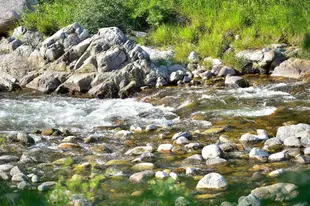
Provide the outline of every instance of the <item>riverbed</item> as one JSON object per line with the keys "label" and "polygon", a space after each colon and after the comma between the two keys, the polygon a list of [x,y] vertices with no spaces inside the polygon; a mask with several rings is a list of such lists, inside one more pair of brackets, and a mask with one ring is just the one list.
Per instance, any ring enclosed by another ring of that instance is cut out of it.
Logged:
{"label": "riverbed", "polygon": [[[299,164],[290,160],[274,163],[263,163],[248,159],[247,155],[248,147],[243,145],[244,151],[239,148],[235,156],[226,157],[228,164],[224,166],[213,168],[206,166],[204,162],[192,165],[184,162],[186,158],[195,154],[201,154],[201,148],[189,151],[185,149],[183,145],[176,145],[172,154],[160,154],[155,149],[161,144],[174,142],[170,138],[177,132],[189,132],[191,136],[190,143],[198,143],[202,146],[217,143],[220,135],[227,135],[235,145],[242,147],[239,138],[246,133],[256,133],[257,128],[267,130],[269,137],[274,137],[279,126],[301,123],[310,124],[310,84],[302,81],[289,81],[277,80],[264,77],[247,77],[254,86],[247,88],[227,88],[222,85],[214,86],[191,86],[169,87],[162,89],[143,90],[139,95],[129,99],[113,99],[103,100],[95,99],[73,98],[64,96],[42,95],[30,91],[23,92],[0,94],[0,133],[6,135],[21,132],[29,133],[36,140],[35,144],[21,147],[16,143],[5,143],[0,150],[1,155],[14,155],[20,157],[26,152],[40,150],[43,157],[36,162],[20,165],[26,169],[27,174],[36,173],[41,176],[40,181],[57,181],[63,172],[64,166],[56,161],[70,157],[73,161],[66,165],[66,172],[62,175],[68,179],[78,173],[84,181],[89,181],[93,176],[100,175],[104,176],[99,186],[92,190],[90,201],[98,205],[159,205],[160,191],[144,193],[150,189],[155,190],[165,190],[154,182],[134,184],[129,181],[129,177],[137,171],[133,166],[135,157],[124,155],[129,149],[139,146],[144,146],[148,144],[155,148],[153,163],[155,171],[167,170],[175,172],[179,178],[173,183],[184,189],[183,193],[191,197],[196,205],[220,205],[223,201],[238,202],[238,197],[248,195],[254,188],[272,183],[286,181],[300,186],[300,196],[288,205],[308,201],[308,192],[304,188],[309,188],[310,184],[300,180],[299,176],[308,181],[310,176],[307,164]],[[218,172],[226,178],[228,183],[228,189],[220,192],[208,191],[200,191],[195,188],[200,178],[213,171]],[[47,128],[56,128],[61,131],[68,130],[71,136],[75,136],[74,144],[79,145],[72,148],[59,148],[65,137],[62,135],[55,137],[33,134],[36,129],[41,131]],[[289,170],[287,174],[277,178],[266,177],[268,172],[282,168]],[[91,167],[78,172],[76,168],[84,163],[90,163]],[[21,195],[14,201],[30,201],[22,192],[16,192]],[[195,168],[197,172],[193,175],[185,174],[188,167]],[[29,187],[29,191],[35,191],[39,183],[34,183]],[[252,177],[255,172],[260,172],[263,176],[257,179]],[[149,125],[157,127],[151,131],[144,131]],[[84,141],[90,136],[96,137],[94,141]],[[43,196],[47,193],[34,192],[34,195]],[[12,193],[15,187],[12,183],[13,190],[7,188],[7,193]],[[32,201],[33,205],[40,205],[43,203]],[[55,150],[55,154],[49,154],[50,150]],[[166,195],[163,200],[171,201]],[[261,143],[254,146],[262,147]]]}

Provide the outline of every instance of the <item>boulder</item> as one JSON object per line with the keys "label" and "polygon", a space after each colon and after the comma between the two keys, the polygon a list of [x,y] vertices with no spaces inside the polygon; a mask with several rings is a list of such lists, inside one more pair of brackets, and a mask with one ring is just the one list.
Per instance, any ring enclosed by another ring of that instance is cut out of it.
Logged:
{"label": "boulder", "polygon": [[227,160],[223,159],[224,158],[214,157],[216,158],[207,159],[206,161],[206,165],[210,167],[226,166],[228,164]]}
{"label": "boulder", "polygon": [[236,56],[239,58],[241,58],[247,61],[256,62],[262,61],[264,57],[264,54],[262,50],[246,50],[239,52]]}
{"label": "boulder", "polygon": [[290,78],[299,79],[310,74],[310,60],[299,59],[295,58],[290,58],[282,63],[273,70],[272,76],[277,77],[285,77]]}
{"label": "boulder", "polygon": [[153,171],[149,170],[145,171],[143,171],[141,172],[135,173],[129,177],[130,182],[135,183],[141,183],[141,182],[153,177],[154,177],[155,173]]}
{"label": "boulder", "polygon": [[205,159],[209,159],[213,158],[220,157],[222,156],[222,152],[219,146],[214,144],[206,146],[205,146],[202,151],[202,157]]}
{"label": "boulder", "polygon": [[268,159],[269,154],[263,150],[256,148],[254,148],[250,151],[249,156],[252,159],[256,159],[262,162],[266,162]]}
{"label": "boulder", "polygon": [[72,94],[79,93],[87,93],[91,88],[91,83],[95,77],[96,73],[88,73],[84,74],[76,73],[71,76],[62,84],[57,88],[56,92],[61,94],[68,93]]}
{"label": "boulder", "polygon": [[288,152],[285,150],[280,152],[272,154],[268,157],[268,160],[271,162],[276,162],[283,161],[287,159],[288,159]]}
{"label": "boulder", "polygon": [[226,77],[228,75],[232,75],[230,76],[236,75],[236,73],[234,69],[230,67],[225,66],[223,67],[222,67],[217,75],[217,76]]}
{"label": "boulder", "polygon": [[32,81],[26,85],[27,88],[37,90],[43,93],[47,93],[47,94],[51,93],[57,89],[65,80],[67,76],[67,73],[63,72],[59,72],[49,71],[51,72],[46,72],[41,75],[37,77]]}
{"label": "boulder", "polygon": [[225,178],[221,175],[217,173],[210,173],[206,175],[198,182],[198,183],[196,187],[198,189],[202,189],[219,190],[226,190],[228,186],[228,184]]}
{"label": "boulder", "polygon": [[282,141],[283,141],[287,138],[292,137],[299,137],[301,138],[306,137],[310,137],[310,125],[306,124],[296,124],[298,125],[283,126],[278,128],[276,137]]}
{"label": "boulder", "polygon": [[199,55],[195,52],[194,51],[190,53],[188,57],[188,61],[191,63],[196,64],[199,62]]}
{"label": "boulder", "polygon": [[20,16],[24,11],[28,9],[32,9],[32,6],[37,4],[39,2],[36,0],[0,0],[0,34],[7,34],[7,33],[11,27],[20,17]]}
{"label": "boulder", "polygon": [[278,201],[286,201],[291,200],[297,197],[299,193],[297,189],[298,189],[296,185],[288,183],[279,183],[275,184],[257,188],[251,191],[251,194],[263,200]]}
{"label": "boulder", "polygon": [[255,196],[251,194],[245,197],[240,197],[238,202],[238,206],[261,206],[262,204],[261,200]]}
{"label": "boulder", "polygon": [[237,88],[239,87],[244,88],[249,87],[250,85],[248,81],[239,76],[233,76],[227,75],[225,79],[225,85]]}
{"label": "boulder", "polygon": [[38,67],[38,65],[34,65],[30,60],[30,56],[33,51],[33,50],[32,46],[28,45],[22,45],[17,48],[17,49],[10,53],[3,55],[3,58],[1,62],[0,60],[0,74],[5,73],[9,74],[10,75],[14,78],[18,80],[22,78],[30,72],[35,71]]}
{"label": "boulder", "polygon": [[46,191],[55,187],[57,183],[52,181],[48,182],[45,182],[38,186],[38,191],[42,192],[45,191]]}

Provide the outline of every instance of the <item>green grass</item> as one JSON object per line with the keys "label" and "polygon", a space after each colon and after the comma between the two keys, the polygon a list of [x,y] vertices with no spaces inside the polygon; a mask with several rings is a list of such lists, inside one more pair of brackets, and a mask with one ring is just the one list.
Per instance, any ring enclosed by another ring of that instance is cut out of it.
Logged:
{"label": "green grass", "polygon": [[[193,0],[118,0],[114,1],[102,0],[77,0],[73,1],[67,0],[51,0],[37,6],[35,12],[29,12],[23,15],[19,24],[37,30],[46,35],[50,35],[63,26],[76,21],[94,33],[101,27],[112,26],[119,26],[126,30],[136,29],[150,32],[146,40],[138,40],[148,45],[163,47],[174,47],[176,52],[176,61],[185,63],[189,53],[193,50],[199,52],[202,57],[212,56],[221,58],[230,44],[237,51],[250,48],[261,48],[273,43],[284,43],[301,46],[306,52],[310,47],[309,39],[310,25],[310,4],[305,0]],[[239,39],[235,40],[235,35],[240,35]]]}

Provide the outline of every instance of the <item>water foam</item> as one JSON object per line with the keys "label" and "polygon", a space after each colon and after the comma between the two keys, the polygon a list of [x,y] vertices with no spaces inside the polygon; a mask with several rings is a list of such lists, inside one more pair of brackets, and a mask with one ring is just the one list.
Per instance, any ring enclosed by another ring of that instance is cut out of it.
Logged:
{"label": "water foam", "polygon": [[17,130],[28,131],[34,129],[42,129],[50,127],[64,127],[75,128],[89,131],[98,126],[114,126],[116,121],[121,121],[130,124],[142,125],[149,124],[156,124],[164,126],[171,124],[171,120],[177,117],[170,108],[160,107],[156,107],[148,103],[139,102],[134,99],[112,99],[108,100],[86,99],[79,99],[60,97],[35,97],[37,98],[11,99],[4,99],[0,100],[0,130]]}

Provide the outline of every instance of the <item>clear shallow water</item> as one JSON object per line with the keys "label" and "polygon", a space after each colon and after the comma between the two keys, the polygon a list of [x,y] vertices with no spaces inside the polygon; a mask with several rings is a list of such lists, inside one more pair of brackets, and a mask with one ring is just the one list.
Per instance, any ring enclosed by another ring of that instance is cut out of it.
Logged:
{"label": "clear shallow water", "polygon": [[51,127],[55,128],[64,127],[68,127],[83,131],[90,131],[94,128],[100,126],[112,126],[119,122],[126,123],[130,125],[143,125],[152,123],[164,126],[171,124],[171,120],[177,117],[171,108],[159,107],[153,106],[148,103],[138,102],[134,99],[114,99],[108,100],[86,99],[81,99],[65,97],[42,97],[18,96],[14,98],[4,98],[0,99],[0,130],[4,131],[13,130],[18,130],[29,131],[35,129],[42,129]]}
{"label": "clear shallow water", "polygon": [[[204,114],[208,121],[218,117],[227,118],[241,117],[248,118],[257,118],[266,117],[274,114],[284,107],[289,111],[310,112],[309,92],[308,88],[305,84],[298,82],[296,83],[275,83],[242,89],[212,88],[181,88],[162,90],[160,92],[144,97],[141,102],[136,99],[113,99],[107,100],[87,99],[53,96],[37,96],[29,94],[13,94],[0,96],[0,131],[30,131],[36,129],[68,127],[73,131],[84,132],[91,132],[95,127],[106,126],[133,125],[144,127],[148,124],[156,124],[162,126],[169,126],[176,122],[180,122],[179,117],[185,121],[193,112],[200,112]],[[301,87],[304,90],[298,91]]]}
{"label": "clear shallow water", "polygon": [[[241,134],[248,132],[253,132],[257,129],[266,129],[271,136],[277,127],[288,121],[310,123],[310,95],[309,84],[299,83],[282,83],[268,82],[264,85],[241,89],[230,89],[222,87],[217,88],[203,87],[190,88],[184,87],[170,88],[142,93],[139,99],[114,100],[78,99],[62,97],[44,96],[36,96],[28,94],[13,94],[0,96],[0,130],[22,130],[41,129],[49,127],[68,127],[71,132],[73,128],[85,132],[91,132],[96,126],[127,125],[137,125],[144,126],[150,123],[162,125],[178,125],[177,131],[203,129],[200,123],[210,121],[216,126],[229,126],[227,131],[222,133],[239,140]],[[250,179],[253,174],[253,166],[261,163],[239,159],[229,159],[229,166],[218,170],[227,180],[229,184],[228,190],[210,199],[198,199],[198,205],[219,205],[224,201],[236,202],[240,196],[248,195],[251,190],[262,185],[268,185],[277,182],[290,182],[296,184],[300,189],[300,195],[297,200],[286,205],[294,205],[295,203],[307,201],[309,196],[308,184],[309,172],[308,166],[304,176],[307,180],[299,181],[301,175],[294,172],[285,176],[280,179],[264,178],[260,181],[254,181]],[[128,176],[134,172],[131,167],[115,167],[120,168],[128,175],[122,179],[107,178],[101,188],[97,190],[96,196],[103,198],[98,201],[98,205],[141,205],[147,198],[157,200],[158,196],[154,195],[150,197],[131,197],[131,192],[147,189],[150,185],[139,184],[135,185],[128,182]],[[181,160],[193,154],[175,155],[159,155],[155,152],[158,158],[155,163],[156,170],[173,169],[185,167]],[[158,134],[149,133],[145,135],[137,136],[132,141],[137,145],[144,145],[151,142],[156,148],[158,144],[172,142],[158,139]],[[180,174],[182,183],[190,194],[200,194],[195,188],[198,180]],[[122,155],[128,148],[117,142],[103,142],[118,153],[112,158],[118,158],[117,154]],[[199,142],[204,145],[214,143],[219,134],[211,138],[198,135],[193,137],[192,142]],[[84,144],[86,150],[76,151],[66,154],[83,159],[92,149]],[[108,162],[108,155],[100,156],[95,150],[96,162]],[[292,166],[292,161],[288,164],[269,166],[274,169]],[[205,115],[205,120],[191,118],[194,113]],[[198,166],[202,169],[203,175],[211,171],[202,164]],[[104,174],[107,168],[105,167],[96,172]],[[36,192],[33,198],[38,200]],[[45,142],[38,146],[46,146]],[[58,145],[53,142],[54,148]],[[263,205],[276,205],[267,203]],[[27,199],[26,196],[19,199]],[[36,205],[44,205],[40,203]]]}

